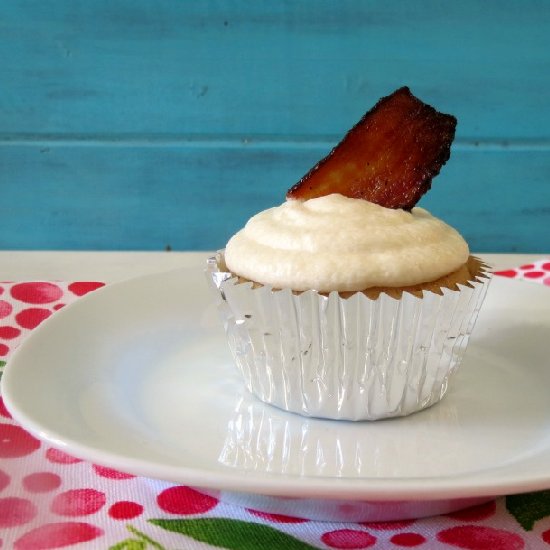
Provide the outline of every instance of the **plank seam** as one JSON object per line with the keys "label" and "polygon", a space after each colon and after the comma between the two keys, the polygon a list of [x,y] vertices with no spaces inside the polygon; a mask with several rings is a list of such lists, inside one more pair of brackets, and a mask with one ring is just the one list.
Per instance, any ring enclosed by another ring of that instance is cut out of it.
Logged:
{"label": "plank seam", "polygon": [[[147,135],[121,134],[103,135],[97,134],[0,134],[0,146],[25,146],[56,147],[60,146],[99,147],[109,146],[116,147],[186,147],[209,148],[264,148],[268,149],[287,148],[310,149],[327,149],[333,147],[342,136],[272,136],[256,135],[244,136],[240,135],[228,136],[202,135],[161,135],[151,134]],[[501,140],[491,139],[457,138],[453,144],[453,149],[470,151],[481,150],[485,151],[490,150],[499,151],[550,150],[550,139],[511,139]]]}

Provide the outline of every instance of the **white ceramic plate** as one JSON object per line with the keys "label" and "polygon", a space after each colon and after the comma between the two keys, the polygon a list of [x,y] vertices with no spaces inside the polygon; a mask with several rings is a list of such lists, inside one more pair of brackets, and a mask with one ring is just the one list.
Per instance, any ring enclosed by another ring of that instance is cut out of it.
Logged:
{"label": "white ceramic plate", "polygon": [[308,419],[263,404],[246,392],[233,364],[202,272],[177,270],[106,286],[62,310],[33,332],[8,363],[2,382],[4,401],[16,420],[37,436],[80,457],[132,473],[182,483],[214,492],[223,499],[278,513],[293,513],[314,519],[398,519],[448,511],[498,495],[550,487],[550,289],[538,285],[494,278],[465,358],[444,400],[430,409],[405,418],[368,423],[358,423]]}

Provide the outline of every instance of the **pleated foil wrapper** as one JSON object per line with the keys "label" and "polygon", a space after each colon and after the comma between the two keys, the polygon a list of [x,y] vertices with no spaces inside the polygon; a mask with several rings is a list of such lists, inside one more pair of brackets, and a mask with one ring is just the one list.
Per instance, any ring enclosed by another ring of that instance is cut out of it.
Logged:
{"label": "pleated foil wrapper", "polygon": [[298,292],[240,281],[226,269],[222,250],[207,261],[207,277],[218,298],[218,304],[232,355],[249,391],[263,401],[288,411],[311,417],[353,420],[371,420],[408,415],[437,403],[447,392],[449,381],[461,362],[491,277],[482,265],[481,273],[466,285],[458,285],[458,290],[443,288],[441,294],[423,290],[421,297],[405,292],[397,299],[383,293],[373,300],[360,291],[345,298],[335,291],[328,294],[311,291]]}

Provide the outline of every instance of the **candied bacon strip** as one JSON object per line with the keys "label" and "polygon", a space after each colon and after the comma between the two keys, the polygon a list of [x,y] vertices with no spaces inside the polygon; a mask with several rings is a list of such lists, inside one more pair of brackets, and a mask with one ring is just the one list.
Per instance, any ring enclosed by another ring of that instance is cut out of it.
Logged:
{"label": "candied bacon strip", "polygon": [[436,176],[450,156],[450,147],[455,135],[456,118],[451,115],[440,113],[414,96],[407,87],[402,87],[390,95],[381,99],[346,135],[336,147],[287,192],[287,199],[309,199],[335,193],[354,198],[361,198],[385,207],[409,210],[414,207],[423,194],[430,189],[432,178]]}

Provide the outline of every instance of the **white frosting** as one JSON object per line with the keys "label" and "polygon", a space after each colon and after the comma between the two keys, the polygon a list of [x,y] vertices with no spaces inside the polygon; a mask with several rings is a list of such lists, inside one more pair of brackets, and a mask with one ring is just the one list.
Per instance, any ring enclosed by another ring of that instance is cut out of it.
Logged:
{"label": "white frosting", "polygon": [[279,288],[290,288],[294,290],[343,291],[360,290],[376,286],[400,287],[433,281],[456,270],[467,261],[469,253],[468,246],[458,232],[422,208],[414,208],[411,212],[385,208],[361,199],[348,198],[337,194],[306,200],[289,200],[280,206],[263,211],[251,218],[243,229],[231,238],[226,247],[225,260],[230,271],[245,278]]}

